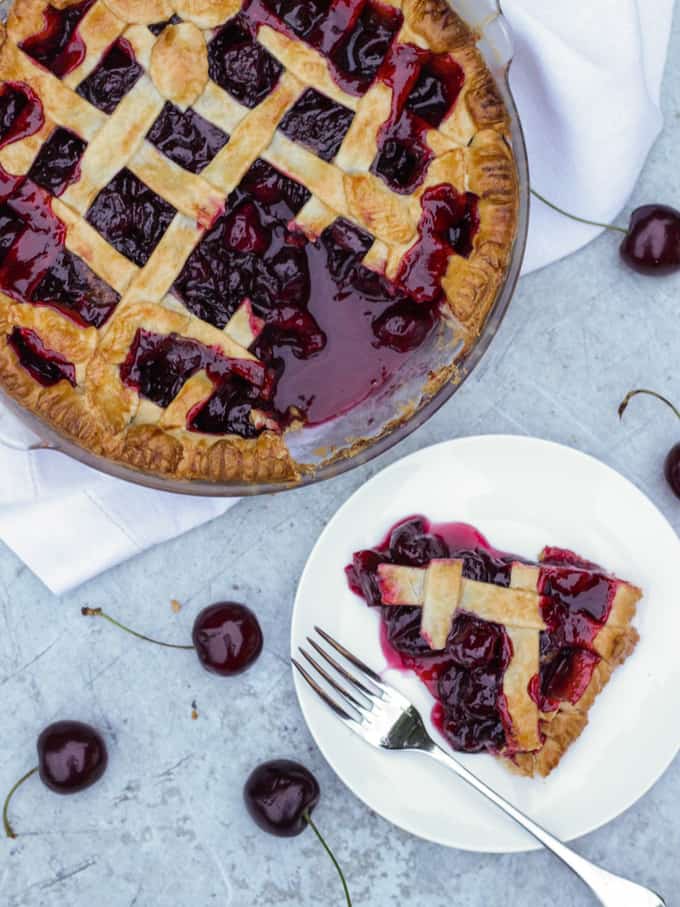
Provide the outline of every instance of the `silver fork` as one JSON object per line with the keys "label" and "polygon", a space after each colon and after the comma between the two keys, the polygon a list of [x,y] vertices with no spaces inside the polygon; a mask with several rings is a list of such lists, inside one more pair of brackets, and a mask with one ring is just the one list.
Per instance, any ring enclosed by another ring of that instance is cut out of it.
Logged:
{"label": "silver fork", "polygon": [[418,711],[404,696],[321,628],[314,628],[324,642],[355,669],[349,669],[313,638],[307,637],[308,644],[325,663],[326,667],[301,646],[300,652],[316,674],[324,680],[339,696],[333,697],[297,659],[292,659],[293,664],[305,680],[320,697],[353,732],[375,747],[391,750],[417,750],[425,753],[444,765],[490,800],[551,851],[577,875],[605,907],[667,907],[662,898],[651,890],[604,870],[574,852],[562,842],[507,801],[434,742],[428,732]]}

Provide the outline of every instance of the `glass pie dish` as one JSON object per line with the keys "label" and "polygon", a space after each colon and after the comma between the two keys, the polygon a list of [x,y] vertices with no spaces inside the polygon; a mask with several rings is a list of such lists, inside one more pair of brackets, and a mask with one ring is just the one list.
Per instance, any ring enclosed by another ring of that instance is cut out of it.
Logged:
{"label": "glass pie dish", "polygon": [[41,439],[41,446],[60,451],[102,472],[148,487],[181,493],[219,496],[267,493],[331,478],[365,462],[388,449],[426,421],[458,388],[485,352],[500,323],[512,296],[520,271],[526,240],[528,213],[528,179],[526,153],[520,124],[508,83],[508,77],[512,56],[512,43],[497,0],[485,0],[480,3],[456,2],[451,5],[480,37],[479,48],[488,68],[492,72],[508,113],[510,136],[517,174],[518,196],[517,229],[508,264],[489,312],[478,334],[464,343],[450,319],[441,318],[425,342],[409,353],[397,370],[389,374],[382,384],[360,402],[334,418],[286,432],[286,445],[292,458],[300,467],[300,476],[293,481],[214,481],[169,477],[135,469],[99,455],[81,447],[40,418],[9,400],[8,405],[25,425]]}

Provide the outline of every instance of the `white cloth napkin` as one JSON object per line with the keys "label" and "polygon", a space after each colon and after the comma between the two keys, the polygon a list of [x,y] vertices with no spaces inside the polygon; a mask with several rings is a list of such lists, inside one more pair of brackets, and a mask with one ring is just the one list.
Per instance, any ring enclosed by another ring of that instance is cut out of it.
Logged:
{"label": "white cloth napkin", "polygon": [[[595,221],[610,222],[620,212],[632,190],[651,147],[661,129],[660,94],[675,0],[594,0],[577,4],[556,0],[503,0],[503,8],[513,32],[516,51],[511,71],[511,82],[525,131],[532,187],[565,210]],[[523,272],[528,273],[576,251],[602,231],[570,221],[532,198],[529,242]]]}
{"label": "white cloth napkin", "polygon": [[[662,124],[659,97],[673,10],[673,0],[594,0],[579,5],[558,0],[505,0],[503,7],[514,33],[516,52],[511,79],[527,137],[533,186],[565,209],[595,220],[610,220],[622,209]],[[63,593],[104,570],[157,543],[176,536],[225,512],[236,500],[188,498],[143,489],[101,475],[53,451],[20,451],[0,447],[0,537],[56,595]],[[533,201],[525,273],[567,255],[591,240],[598,230],[573,223]],[[0,435],[35,441],[10,413],[0,407]]]}

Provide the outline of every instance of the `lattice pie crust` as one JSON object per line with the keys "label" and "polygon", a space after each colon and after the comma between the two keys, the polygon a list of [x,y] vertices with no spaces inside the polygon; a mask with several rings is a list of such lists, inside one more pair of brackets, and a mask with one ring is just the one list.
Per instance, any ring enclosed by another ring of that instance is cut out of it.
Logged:
{"label": "lattice pie crust", "polygon": [[[256,39],[283,68],[273,90],[254,107],[245,106],[209,77],[207,44],[241,8],[238,0],[93,0],[77,24],[81,58],[60,77],[20,47],[43,30],[51,11],[76,8],[69,0],[16,0],[4,31],[0,25],[0,80],[30,87],[42,105],[44,120],[39,129],[0,147],[3,202],[18,185],[56,129],[62,127],[83,141],[78,177],[49,203],[64,228],[60,243],[109,289],[113,310],[103,324],[80,324],[58,308],[0,292],[0,384],[18,401],[87,449],[140,469],[183,478],[295,481],[299,474],[279,426],[262,414],[256,437],[208,434],[186,428],[189,414],[214,391],[214,382],[204,369],[191,376],[167,407],[151,403],[121,379],[120,367],[128,355],[138,329],[194,339],[231,359],[258,364],[250,348],[260,327],[246,300],[222,329],[194,315],[170,291],[186,260],[223,210],[226,199],[258,157],[305,186],[312,195],[295,218],[300,229],[313,239],[340,216],[373,237],[363,263],[393,279],[418,237],[423,192],[444,183],[479,196],[479,225],[469,257],[451,254],[440,281],[451,317],[470,343],[481,328],[505,274],[516,226],[517,186],[506,111],[469,28],[440,0],[389,0],[404,16],[396,41],[454,58],[465,74],[460,94],[450,114],[425,136],[432,156],[421,184],[411,193],[397,193],[371,171],[381,127],[391,112],[392,88],[379,77],[361,94],[347,93],[332,76],[327,59],[310,45],[266,24],[260,26]],[[119,251],[85,218],[98,196],[125,168],[167,203],[167,227],[140,262]],[[180,111],[192,110],[230,137],[198,174],[166,158],[146,137],[168,101]],[[327,162],[276,128],[309,86],[353,112],[352,122],[336,155]],[[142,72],[111,113],[94,106],[80,88],[119,38],[128,43]],[[16,329],[29,331],[53,354],[70,364],[69,378],[43,386],[19,362],[16,348],[5,340]],[[147,27],[171,19],[162,30]]]}
{"label": "lattice pie crust", "polygon": [[507,711],[508,744],[505,762],[511,770],[524,775],[548,775],[556,766],[568,748],[585,728],[590,707],[617,667],[631,654],[640,637],[631,625],[641,593],[640,589],[626,582],[611,579],[615,589],[608,617],[592,641],[592,650],[599,658],[586,688],[574,703],[564,699],[554,711],[542,712],[531,690],[531,678],[537,678],[540,670],[540,634],[547,629],[541,605],[539,566],[513,563],[509,588],[462,577],[463,561],[455,559],[434,559],[424,568],[382,564],[378,568],[379,586],[384,605],[422,606],[421,632],[434,652],[445,648],[454,617],[459,611],[504,627],[511,644],[512,654],[503,677],[502,691]]}

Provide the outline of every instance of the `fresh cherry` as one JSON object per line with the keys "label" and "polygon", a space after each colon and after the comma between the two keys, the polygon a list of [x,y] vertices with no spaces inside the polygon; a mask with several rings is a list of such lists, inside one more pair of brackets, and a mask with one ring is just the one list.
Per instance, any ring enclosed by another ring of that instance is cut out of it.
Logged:
{"label": "fresh cherry", "polygon": [[313,774],[301,764],[287,759],[279,759],[263,763],[253,770],[244,787],[244,797],[247,808],[252,818],[261,829],[277,836],[288,837],[299,835],[307,827],[309,815],[317,805],[320,795],[319,785]]}
{"label": "fresh cherry", "polygon": [[612,224],[603,223],[580,217],[570,213],[551,202],[532,188],[531,193],[543,203],[564,216],[581,223],[623,233],[624,238],[620,247],[621,258],[631,268],[639,273],[651,276],[664,276],[675,272],[680,269],[680,211],[669,206],[658,204],[641,206],[632,212],[628,229]]}
{"label": "fresh cherry", "polygon": [[231,676],[240,673],[249,667],[261,654],[263,643],[263,634],[255,614],[246,606],[231,602],[222,602],[203,609],[196,618],[193,629],[192,638],[199,660],[206,670],[224,676]]}
{"label": "fresh cherry", "polygon": [[351,907],[351,900],[344,874],[330,848],[310,816],[320,798],[319,784],[313,774],[303,764],[287,759],[275,759],[261,764],[255,768],[245,782],[243,794],[246,807],[253,820],[263,830],[278,837],[291,837],[299,835],[308,826],[312,829],[336,868],[342,883],[347,905]]}
{"label": "fresh cherry", "polygon": [[666,205],[645,205],[633,211],[628,232],[620,247],[622,259],[633,269],[645,275],[662,275],[674,273],[680,266],[680,211]]}
{"label": "fresh cherry", "polygon": [[199,661],[206,670],[221,676],[233,676],[245,670],[257,660],[263,648],[263,634],[256,616],[247,606],[233,602],[220,602],[207,607],[200,612],[195,619],[192,633],[193,645],[172,644],[160,641],[133,630],[116,620],[99,608],[82,607],[81,612],[84,616],[100,617],[122,630],[142,640],[168,648],[188,650],[195,650]]}
{"label": "fresh cherry", "polygon": [[671,488],[676,496],[680,499],[680,443],[676,443],[670,450],[666,458],[664,471],[666,479]]}
{"label": "fresh cherry", "polygon": [[[664,471],[665,477],[674,494],[680,499],[680,441],[670,449],[665,460]],[[626,410],[631,399],[636,395],[643,394],[654,397],[662,402],[672,410],[679,419],[680,417],[680,410],[676,407],[666,398],[654,391],[645,389],[636,389],[628,393],[620,405],[618,411],[620,419]]]}
{"label": "fresh cherry", "polygon": [[60,721],[47,726],[40,735],[37,742],[38,765],[23,776],[11,789],[4,803],[3,822],[6,835],[11,838],[17,837],[8,819],[9,806],[14,793],[24,782],[37,773],[45,785],[55,793],[67,795],[79,792],[95,784],[105,772],[108,761],[107,749],[103,738],[97,730],[86,724],[76,721]]}

